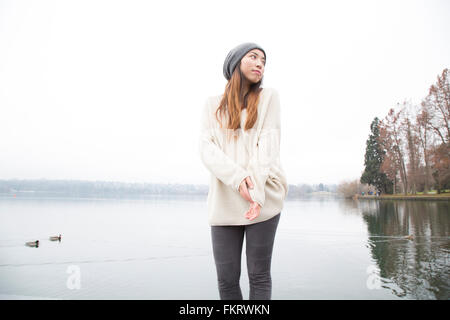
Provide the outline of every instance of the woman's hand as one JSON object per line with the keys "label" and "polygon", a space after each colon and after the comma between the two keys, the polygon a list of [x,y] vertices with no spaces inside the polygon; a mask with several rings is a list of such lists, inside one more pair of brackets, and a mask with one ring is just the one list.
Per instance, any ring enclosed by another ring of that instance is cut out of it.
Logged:
{"label": "woman's hand", "polygon": [[247,176],[241,183],[239,189],[239,191],[242,197],[246,200],[250,202],[250,206],[249,210],[245,213],[245,217],[250,220],[252,220],[258,217],[260,213],[260,209],[261,209],[260,205],[252,200],[250,195],[248,191],[248,188],[253,189],[253,184],[251,180],[250,176]]}
{"label": "woman's hand", "polygon": [[248,211],[246,212],[245,217],[250,220],[253,220],[259,216],[261,208],[259,204],[256,202],[252,202]]}
{"label": "woman's hand", "polygon": [[248,176],[242,181],[239,187],[239,191],[242,197],[246,200],[250,202],[254,202],[253,201],[250,196],[248,189],[248,188],[253,189],[253,184],[251,180],[250,176]]}

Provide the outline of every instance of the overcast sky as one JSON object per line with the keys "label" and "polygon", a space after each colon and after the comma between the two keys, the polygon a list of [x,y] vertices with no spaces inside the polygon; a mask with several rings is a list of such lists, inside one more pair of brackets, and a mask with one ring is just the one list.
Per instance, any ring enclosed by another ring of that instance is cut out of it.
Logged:
{"label": "overcast sky", "polygon": [[241,1],[16,1],[0,1],[0,179],[73,179],[160,183],[209,183],[209,172],[202,164],[198,151],[201,110],[207,97],[223,93],[226,83],[222,73],[223,62],[229,50],[242,42],[256,42],[266,50],[267,58],[263,86],[276,88],[280,95],[282,123],[281,161],[289,183],[329,184],[359,178],[363,169],[365,144],[373,117],[383,118],[390,108],[406,99],[418,104],[443,69],[450,66],[450,1]]}

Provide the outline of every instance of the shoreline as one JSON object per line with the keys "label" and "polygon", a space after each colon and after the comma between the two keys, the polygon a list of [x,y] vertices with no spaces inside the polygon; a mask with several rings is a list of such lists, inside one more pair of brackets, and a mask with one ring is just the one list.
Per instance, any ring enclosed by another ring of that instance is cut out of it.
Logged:
{"label": "shoreline", "polygon": [[378,196],[370,195],[356,195],[357,200],[358,199],[367,200],[420,200],[441,201],[450,201],[450,194],[447,194],[443,195],[406,195],[408,196],[402,195],[382,195]]}

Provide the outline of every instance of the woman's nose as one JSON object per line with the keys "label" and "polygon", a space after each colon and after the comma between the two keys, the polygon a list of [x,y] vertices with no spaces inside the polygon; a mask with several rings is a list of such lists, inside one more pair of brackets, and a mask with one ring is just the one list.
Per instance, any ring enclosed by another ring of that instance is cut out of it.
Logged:
{"label": "woman's nose", "polygon": [[256,63],[256,67],[258,67],[262,72],[262,70],[264,67],[263,63],[259,60],[258,59]]}

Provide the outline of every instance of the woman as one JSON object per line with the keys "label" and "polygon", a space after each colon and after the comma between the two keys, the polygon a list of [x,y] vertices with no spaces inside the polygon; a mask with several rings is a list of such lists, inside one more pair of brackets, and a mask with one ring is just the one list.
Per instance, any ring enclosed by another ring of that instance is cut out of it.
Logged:
{"label": "woman", "polygon": [[272,284],[270,271],[272,251],[276,230],[285,198],[288,192],[286,177],[280,163],[280,106],[278,92],[271,88],[261,88],[266,62],[266,52],[256,43],[243,43],[231,50],[225,60],[223,67],[224,76],[228,81],[223,95],[208,97],[203,112],[200,151],[202,161],[211,173],[210,185],[207,203],[213,250],[218,280],[220,299],[243,299],[239,283],[241,270],[241,256],[244,234],[246,238],[247,266],[250,284],[250,299],[271,299]]}

